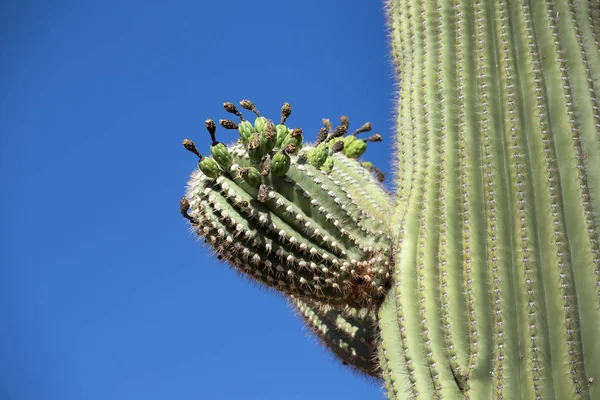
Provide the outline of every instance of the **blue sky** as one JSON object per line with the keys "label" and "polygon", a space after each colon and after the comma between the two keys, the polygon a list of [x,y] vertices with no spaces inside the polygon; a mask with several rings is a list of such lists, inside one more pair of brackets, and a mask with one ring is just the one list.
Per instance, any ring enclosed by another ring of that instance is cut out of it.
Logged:
{"label": "blue sky", "polygon": [[394,89],[381,2],[358,0],[344,4],[332,0],[274,1],[89,1],[2,2],[0,9],[0,173],[3,189],[0,198],[0,316],[0,398],[9,400],[252,399],[382,399],[380,387],[345,370],[311,340],[283,300],[240,279],[235,273],[212,258],[190,235],[177,207],[189,174],[195,167],[195,158],[181,147],[182,139],[189,138],[206,151],[210,142],[202,121],[227,117],[221,103],[250,98],[267,117],[277,118],[281,104],[287,100],[294,109],[288,124],[302,127],[307,137],[314,137],[324,116],[334,120],[346,113],[355,127],[369,120],[386,141],[371,146],[365,158],[376,161],[384,171],[389,171]]}

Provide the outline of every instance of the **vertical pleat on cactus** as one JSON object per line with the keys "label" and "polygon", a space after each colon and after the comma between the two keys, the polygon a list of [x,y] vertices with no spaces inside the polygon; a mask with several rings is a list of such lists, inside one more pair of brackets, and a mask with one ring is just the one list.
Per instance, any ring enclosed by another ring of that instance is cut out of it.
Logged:
{"label": "vertical pleat on cactus", "polygon": [[398,78],[396,210],[392,227],[396,243],[393,287],[379,311],[381,333],[380,350],[381,365],[390,398],[476,398],[543,399],[600,398],[596,381],[600,375],[600,111],[597,104],[600,91],[600,1],[388,0],[387,7],[392,52]]}

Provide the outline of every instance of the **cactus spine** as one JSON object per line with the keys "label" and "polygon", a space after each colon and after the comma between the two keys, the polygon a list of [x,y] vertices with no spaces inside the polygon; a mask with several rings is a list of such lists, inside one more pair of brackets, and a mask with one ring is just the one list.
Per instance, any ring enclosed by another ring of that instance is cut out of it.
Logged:
{"label": "cactus spine", "polygon": [[228,147],[216,142],[214,121],[206,121],[213,143],[210,157],[203,157],[189,139],[183,145],[200,159],[179,210],[198,234],[238,271],[284,293],[322,343],[346,364],[369,375],[381,377],[390,399],[600,399],[600,318],[600,0],[386,0],[393,56],[399,83],[395,164],[397,194],[394,201],[377,183],[384,176],[372,163],[355,161],[364,153],[367,142],[381,141],[380,134],[361,140],[358,134],[372,130],[368,123],[349,134],[349,122],[344,116],[336,129],[325,119],[314,143],[305,143],[302,130],[285,126],[292,109],[287,102],[282,108],[280,125],[263,118],[252,102],[244,99],[239,105],[257,116],[253,125],[229,102],[224,107],[241,121],[220,120],[223,128],[239,130],[240,141]]}
{"label": "cactus spine", "polygon": [[390,398],[476,398],[543,399],[600,398],[600,390],[594,382],[600,375],[600,116],[598,101],[600,86],[599,2],[595,1],[434,0],[429,1],[389,0],[387,6],[392,48],[400,85],[397,120],[397,195],[393,226],[396,246],[393,286],[379,312],[381,338],[379,351],[384,380]]}

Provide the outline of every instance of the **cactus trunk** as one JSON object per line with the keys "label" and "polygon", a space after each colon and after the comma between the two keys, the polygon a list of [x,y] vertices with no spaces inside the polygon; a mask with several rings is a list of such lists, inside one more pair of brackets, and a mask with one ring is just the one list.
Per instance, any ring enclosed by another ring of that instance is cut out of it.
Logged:
{"label": "cactus trunk", "polygon": [[379,311],[381,368],[390,399],[471,398],[543,399],[600,398],[600,344],[600,122],[600,0],[517,1],[513,0],[388,0],[387,7],[392,49],[398,76],[397,149],[397,195],[393,226],[395,238],[393,285]]}

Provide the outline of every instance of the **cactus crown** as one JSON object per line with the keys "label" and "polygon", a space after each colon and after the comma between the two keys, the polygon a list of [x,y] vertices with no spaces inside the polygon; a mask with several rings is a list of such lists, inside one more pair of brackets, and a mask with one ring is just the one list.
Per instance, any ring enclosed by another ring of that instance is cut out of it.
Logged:
{"label": "cactus crown", "polygon": [[360,133],[372,130],[369,122],[348,136],[349,119],[345,116],[340,119],[341,124],[334,129],[327,119],[313,144],[305,143],[302,129],[285,126],[292,110],[288,103],[283,104],[279,125],[262,116],[250,100],[242,100],[239,105],[257,116],[251,124],[232,103],[224,103],[225,110],[237,116],[241,122],[223,119],[218,122],[224,128],[238,131],[239,139],[229,146],[216,141],[216,123],[210,119],[205,122],[211,138],[210,156],[202,156],[190,140],[184,140],[184,147],[199,158],[198,169],[192,173],[186,195],[181,202],[181,214],[190,221],[195,232],[212,247],[220,259],[226,260],[238,271],[267,286],[296,297],[317,299],[325,303],[366,307],[380,303],[388,286],[390,269],[391,241],[385,215],[391,211],[392,199],[380,185],[384,175],[368,162],[363,166],[357,159],[364,153],[368,142],[382,141],[377,134],[363,140],[356,137]]}

